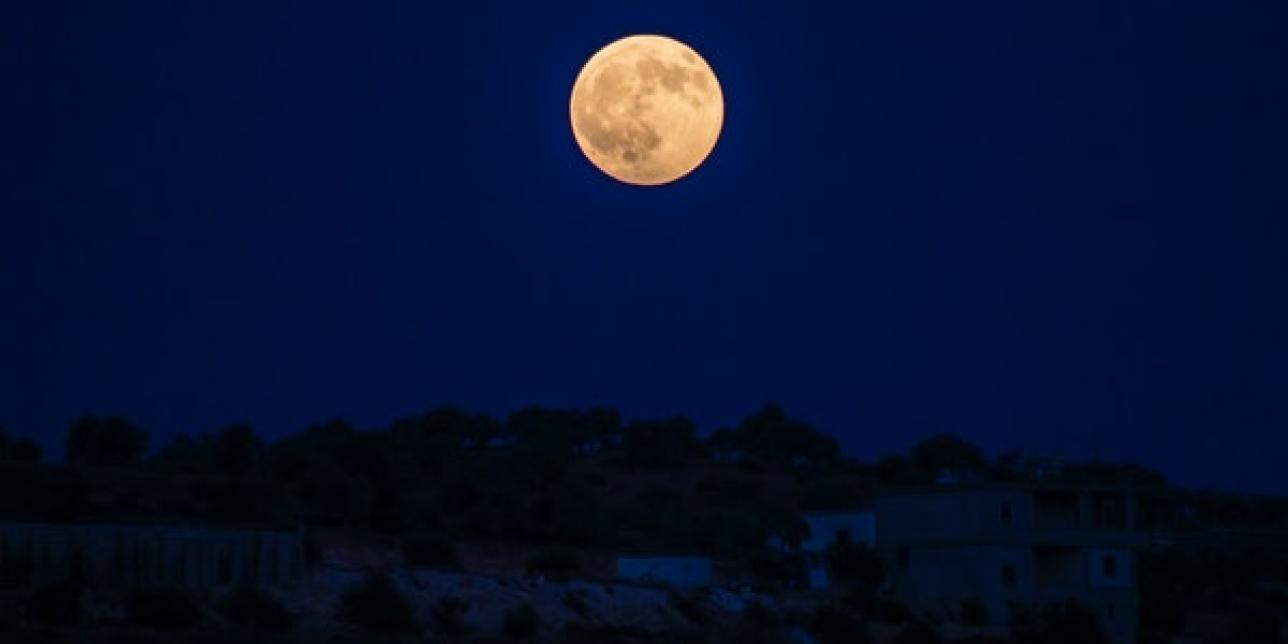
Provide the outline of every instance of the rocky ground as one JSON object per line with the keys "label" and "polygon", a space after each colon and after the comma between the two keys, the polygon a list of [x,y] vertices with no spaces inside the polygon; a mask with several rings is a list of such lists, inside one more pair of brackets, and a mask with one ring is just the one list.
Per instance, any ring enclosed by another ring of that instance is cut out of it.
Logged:
{"label": "rocky ground", "polygon": [[[284,631],[249,628],[232,623],[220,610],[220,594],[194,596],[202,615],[197,626],[167,631],[128,626],[119,596],[89,593],[85,603],[85,615],[75,626],[33,627],[20,608],[10,611],[11,619],[0,619],[0,643],[64,642],[80,644],[163,644],[171,642],[271,644],[304,642],[357,643],[542,641],[625,642],[812,642],[803,630],[783,626],[779,616],[789,608],[778,600],[750,592],[716,588],[686,591],[628,583],[482,575],[409,568],[394,569],[385,575],[412,608],[414,628],[406,633],[371,633],[342,621],[336,612],[345,593],[366,583],[369,574],[319,566],[303,582],[286,589],[267,591],[290,615],[291,627]],[[529,606],[537,621],[531,634],[518,635],[507,630],[506,619]],[[444,619],[444,606],[455,606],[456,620]]]}
{"label": "rocky ground", "polygon": [[[390,573],[389,578],[411,603],[418,623],[430,635],[439,635],[441,630],[436,610],[444,600],[459,601],[464,610],[462,616],[466,631],[482,635],[501,632],[506,616],[528,604],[540,618],[541,632],[548,634],[565,633],[569,627],[591,630],[663,634],[704,628],[713,623],[737,621],[750,604],[757,603],[777,611],[776,600],[752,593],[718,589],[689,593],[632,584],[534,578],[509,578],[427,570],[405,569]],[[345,590],[361,584],[366,577],[361,573],[321,569],[308,582],[284,593],[281,598],[286,608],[298,617],[301,631],[343,631],[343,625],[336,623],[334,607]]]}

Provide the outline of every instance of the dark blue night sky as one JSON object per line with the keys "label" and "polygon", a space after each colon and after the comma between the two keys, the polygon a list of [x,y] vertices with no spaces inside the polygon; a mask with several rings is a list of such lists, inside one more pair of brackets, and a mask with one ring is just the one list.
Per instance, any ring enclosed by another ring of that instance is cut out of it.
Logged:
{"label": "dark blue night sky", "polygon": [[[0,426],[37,438],[57,458],[66,424],[82,413],[124,413],[152,434],[152,445],[244,419],[272,437],[339,415],[367,427],[445,403],[502,415],[523,405],[619,407],[628,418],[687,412],[709,431],[773,401],[839,438],[850,453],[865,460],[936,432],[954,432],[986,448],[1141,461],[1185,484],[1288,494],[1288,6],[1281,2],[973,2],[906,0],[823,2],[311,2],[3,2],[0,15]],[[579,67],[599,46],[628,33],[666,33],[692,44],[718,71],[728,103],[724,135],[709,162],[686,180],[662,189],[628,188],[602,176],[578,152],[567,125],[567,96]]]}

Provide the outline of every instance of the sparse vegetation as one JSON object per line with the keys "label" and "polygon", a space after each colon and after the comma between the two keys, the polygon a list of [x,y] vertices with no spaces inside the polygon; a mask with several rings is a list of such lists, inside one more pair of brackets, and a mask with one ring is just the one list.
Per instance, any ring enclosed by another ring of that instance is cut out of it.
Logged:
{"label": "sparse vegetation", "polygon": [[503,624],[503,632],[509,638],[519,640],[531,640],[539,634],[541,620],[535,609],[529,604],[525,603],[506,614]]}
{"label": "sparse vegetation", "polygon": [[422,534],[408,540],[404,545],[404,555],[407,565],[450,571],[460,570],[460,562],[452,542],[443,536]]}
{"label": "sparse vegetation", "polygon": [[[800,518],[802,509],[825,510],[862,504],[880,484],[926,483],[942,472],[968,472],[971,480],[1021,482],[1034,475],[1022,454],[1009,453],[989,462],[979,450],[955,437],[935,436],[868,466],[843,457],[831,439],[772,405],[702,439],[684,417],[624,423],[614,410],[523,409],[501,420],[448,408],[397,420],[384,428],[362,431],[342,421],[330,421],[275,441],[262,440],[248,425],[233,425],[211,434],[176,439],[148,458],[146,433],[120,418],[86,417],[68,429],[68,465],[40,464],[35,444],[0,431],[0,517],[36,521],[328,526],[375,532],[401,542],[408,565],[459,571],[458,542],[506,543],[531,573],[562,580],[597,569],[601,561],[585,552],[693,552],[735,560],[751,573],[752,590],[771,593],[807,587],[805,558],[791,549],[809,535]],[[1270,544],[1258,548],[1232,547],[1152,548],[1138,559],[1142,634],[1158,639],[1179,635],[1193,612],[1217,612],[1234,619],[1233,638],[1255,642],[1286,617],[1278,587],[1288,579],[1288,556]],[[1254,528],[1260,532],[1288,529],[1288,500],[1169,488],[1162,476],[1139,466],[1084,462],[1043,474],[1045,482],[1136,486],[1150,502],[1137,519],[1155,529]],[[886,574],[881,558],[862,545],[845,542],[834,545],[826,557],[836,605],[796,620],[822,640],[867,619],[908,625],[908,638],[922,630],[907,609],[874,592]],[[411,606],[387,579],[373,578],[344,596],[334,610],[343,621],[371,631],[403,632],[415,629]],[[1016,619],[1018,641],[1095,643],[1102,635],[1097,612],[1063,606]],[[125,623],[158,631],[200,624],[203,615],[182,590],[139,590],[125,602]],[[28,621],[50,627],[74,627],[89,622],[74,583],[38,588],[23,607]],[[270,631],[289,627],[291,617],[269,596],[239,588],[214,607],[224,619],[241,627]],[[714,628],[716,610],[689,595],[674,595],[671,604],[694,632]],[[450,597],[427,609],[437,632],[460,638],[465,605]],[[0,586],[31,584],[34,556],[20,551],[0,566]],[[980,601],[966,600],[957,608],[961,624],[977,627],[997,620]],[[595,621],[585,597],[569,592],[560,601],[589,628]],[[1218,604],[1204,588],[1239,599]],[[499,580],[512,590],[532,580]],[[310,540],[310,561],[320,556]]]}
{"label": "sparse vegetation", "polygon": [[342,596],[338,609],[337,617],[342,621],[373,632],[408,632],[414,629],[413,612],[410,603],[385,575],[371,575],[362,585],[347,592]]}
{"label": "sparse vegetation", "polygon": [[83,614],[83,590],[81,584],[69,580],[41,586],[34,591],[30,599],[28,611],[33,620],[44,626],[70,626],[79,622]]}
{"label": "sparse vegetation", "polygon": [[580,567],[580,557],[577,551],[568,548],[550,547],[544,549],[530,557],[527,563],[527,569],[528,573],[564,576],[576,572]]}
{"label": "sparse vegetation", "polygon": [[709,618],[704,607],[700,596],[696,593],[686,594],[675,591],[671,591],[669,596],[672,607],[685,619],[692,624],[699,626],[705,625]]}
{"label": "sparse vegetation", "polygon": [[433,617],[440,631],[446,636],[452,638],[459,638],[466,633],[465,615],[468,610],[468,604],[456,595],[448,595],[441,598],[435,605],[433,609]]}
{"label": "sparse vegetation", "polygon": [[192,628],[201,622],[202,616],[200,609],[192,597],[180,588],[142,588],[133,592],[128,599],[126,611],[128,622],[137,627],[158,630],[180,630]]}
{"label": "sparse vegetation", "polygon": [[900,633],[898,639],[898,644],[941,644],[942,639],[937,629],[932,625],[920,620],[909,623],[905,626]]}
{"label": "sparse vegetation", "polygon": [[867,603],[874,618],[892,624],[905,624],[913,621],[912,611],[903,603],[886,598],[873,598]]}
{"label": "sparse vegetation", "polygon": [[1036,627],[1024,625],[1032,623],[1028,620],[1017,620],[1014,627],[1016,644],[1105,644],[1106,638],[1097,615],[1079,602],[1071,600],[1061,604],[1050,604],[1042,607]]}
{"label": "sparse vegetation", "polygon": [[1280,618],[1270,611],[1246,611],[1237,616],[1232,626],[1232,640],[1241,644],[1277,644],[1282,641],[1280,637],[1282,628]]}
{"label": "sparse vegetation", "polygon": [[852,615],[831,606],[823,605],[818,608],[811,620],[808,627],[809,632],[822,644],[868,644],[871,640],[865,625]]}
{"label": "sparse vegetation", "polygon": [[234,590],[224,597],[219,605],[220,613],[232,623],[257,630],[276,631],[285,631],[291,627],[291,616],[276,598],[249,586],[242,586]]}
{"label": "sparse vegetation", "polygon": [[563,642],[581,642],[601,644],[608,643],[633,643],[659,641],[658,635],[640,627],[601,625],[590,626],[577,623],[568,623],[563,630]]}
{"label": "sparse vegetation", "polygon": [[563,605],[583,619],[588,616],[589,607],[582,593],[571,591],[564,594],[561,599]]}
{"label": "sparse vegetation", "polygon": [[798,553],[783,554],[762,549],[750,557],[750,566],[757,590],[765,592],[773,592],[783,588],[801,587],[805,584],[807,572],[804,558]]}
{"label": "sparse vegetation", "polygon": [[970,627],[982,627],[988,624],[989,619],[989,615],[986,607],[983,602],[975,598],[971,598],[962,602],[961,609],[961,621],[963,625]]}
{"label": "sparse vegetation", "polygon": [[8,462],[13,463],[36,464],[42,460],[42,451],[36,443],[28,438],[11,438],[4,427],[0,426],[0,463]]}
{"label": "sparse vegetation", "polygon": [[872,588],[880,585],[885,578],[884,564],[879,555],[865,545],[839,540],[828,549],[828,565],[832,579],[838,582],[846,582]]}

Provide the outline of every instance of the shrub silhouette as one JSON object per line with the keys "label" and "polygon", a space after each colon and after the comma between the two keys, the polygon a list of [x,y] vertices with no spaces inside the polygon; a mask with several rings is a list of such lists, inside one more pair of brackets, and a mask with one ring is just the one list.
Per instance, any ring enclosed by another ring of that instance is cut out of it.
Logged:
{"label": "shrub silhouette", "polygon": [[570,549],[557,547],[549,547],[531,556],[527,563],[527,572],[532,573],[542,573],[554,575],[566,575],[577,571],[580,566],[580,559],[576,551]]}
{"label": "shrub silhouette", "polygon": [[87,415],[73,423],[69,428],[66,439],[66,459],[69,464],[123,467],[137,463],[146,451],[148,437],[146,433],[136,428],[125,419],[120,417],[101,418]]}
{"label": "shrub silhouette", "polygon": [[190,628],[201,622],[202,614],[197,605],[186,593],[178,588],[142,588],[133,592],[128,599],[126,608],[127,620],[134,626],[159,630],[178,630]]}
{"label": "shrub silhouette", "polygon": [[342,621],[367,630],[377,632],[409,632],[415,628],[411,604],[385,575],[372,575],[362,585],[347,592],[342,596],[336,616]]}
{"label": "shrub silhouette", "polygon": [[1015,640],[1021,644],[1104,644],[1106,639],[1096,614],[1075,599],[1061,604],[1051,604],[1043,607],[1037,628],[1023,626],[1029,621],[1023,609],[1016,610],[1012,617],[1013,631],[1018,631]]}
{"label": "shrub silhouette", "polygon": [[879,586],[885,578],[884,564],[879,555],[863,544],[858,544],[845,540],[840,540],[830,546],[827,552],[829,572],[837,582],[850,582],[872,587]]}
{"label": "shrub silhouette", "polygon": [[743,612],[743,620],[750,625],[762,629],[776,628],[782,624],[779,615],[759,601],[753,601],[748,604]]}
{"label": "shrub silhouette", "polygon": [[1239,615],[1235,620],[1232,626],[1233,640],[1244,644],[1276,644],[1279,640],[1281,625],[1278,617],[1272,613],[1266,612],[1246,612]]}
{"label": "shrub silhouette", "polygon": [[220,604],[220,613],[233,623],[247,627],[271,631],[284,631],[290,628],[291,622],[290,615],[276,598],[258,591],[252,587],[244,586],[236,589],[227,595]]}
{"label": "shrub silhouette", "polygon": [[42,458],[42,450],[32,439],[11,437],[4,427],[0,426],[0,462],[9,462],[33,464],[39,463]]}
{"label": "shrub silhouette", "polygon": [[450,540],[441,537],[429,535],[423,535],[406,541],[404,548],[404,554],[406,561],[409,565],[441,570],[459,571],[461,566],[453,544]]}
{"label": "shrub silhouette", "polygon": [[898,640],[898,644],[939,644],[943,641],[937,630],[929,624],[923,621],[914,621],[905,626],[900,633]]}
{"label": "shrub silhouette", "polygon": [[468,609],[467,603],[455,595],[448,595],[441,598],[434,607],[432,613],[436,623],[444,635],[453,638],[458,638],[465,634],[466,628],[464,616]]}
{"label": "shrub silhouette", "polygon": [[513,639],[527,640],[535,638],[540,628],[540,618],[533,607],[526,603],[507,613],[504,619],[503,628],[505,635]]}
{"label": "shrub silhouette", "polygon": [[708,616],[704,610],[698,598],[694,596],[687,596],[673,590],[669,595],[670,601],[674,609],[690,623],[700,626],[705,624],[708,620]]}
{"label": "shrub silhouette", "polygon": [[868,644],[871,640],[866,628],[863,624],[853,617],[830,606],[822,606],[815,613],[809,625],[809,632],[817,638],[822,644]]}
{"label": "shrub silhouette", "polygon": [[961,609],[961,620],[963,625],[970,627],[982,627],[988,624],[989,618],[988,612],[986,607],[980,600],[972,598],[962,602]]}
{"label": "shrub silhouette", "polygon": [[81,585],[73,581],[64,581],[43,586],[35,590],[30,600],[29,613],[33,620],[45,626],[66,626],[78,623],[83,615],[83,591]]}
{"label": "shrub silhouette", "polygon": [[575,592],[568,592],[563,595],[561,599],[564,606],[584,619],[588,615],[589,607],[582,595]]}
{"label": "shrub silhouette", "polygon": [[871,614],[880,621],[896,624],[905,624],[913,621],[914,617],[911,610],[905,604],[887,598],[879,597],[872,599],[869,603]]}

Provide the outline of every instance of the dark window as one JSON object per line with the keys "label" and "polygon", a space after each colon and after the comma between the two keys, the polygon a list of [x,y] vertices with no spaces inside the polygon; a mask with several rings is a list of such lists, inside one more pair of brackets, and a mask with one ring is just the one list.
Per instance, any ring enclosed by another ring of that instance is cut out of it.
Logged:
{"label": "dark window", "polygon": [[898,566],[902,568],[908,567],[910,560],[910,553],[908,548],[899,548],[896,553],[896,561]]}
{"label": "dark window", "polygon": [[1118,561],[1116,555],[1104,555],[1102,565],[1103,573],[1106,578],[1117,578],[1118,574]]}
{"label": "dark window", "polygon": [[1002,521],[1009,523],[1013,521],[1013,508],[1011,502],[1007,501],[1001,504],[1001,517]]}
{"label": "dark window", "polygon": [[1002,566],[1001,571],[1001,580],[1005,585],[1012,586],[1016,585],[1016,570],[1014,565],[1007,564]]}
{"label": "dark window", "polygon": [[837,543],[848,544],[852,542],[850,530],[845,528],[837,530],[835,534],[836,541]]}

